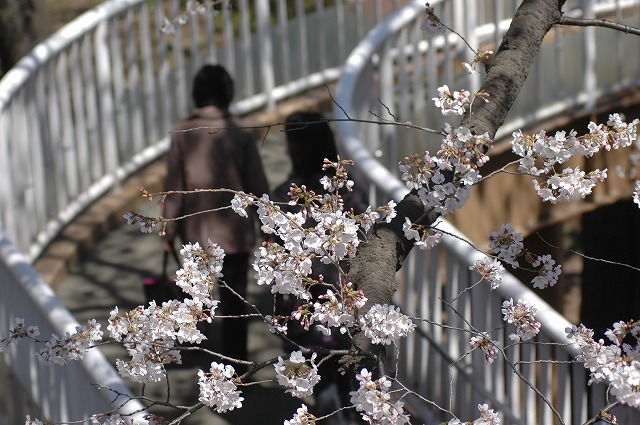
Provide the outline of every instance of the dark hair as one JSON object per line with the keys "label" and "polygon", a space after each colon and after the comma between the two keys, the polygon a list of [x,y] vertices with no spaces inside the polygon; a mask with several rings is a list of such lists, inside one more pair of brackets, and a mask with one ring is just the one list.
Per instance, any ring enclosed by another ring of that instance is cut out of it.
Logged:
{"label": "dark hair", "polygon": [[223,110],[228,110],[234,95],[234,82],[230,75],[224,67],[220,65],[213,65],[209,64],[202,67],[198,72],[194,78],[192,93],[192,98],[197,108],[213,105]]}
{"label": "dark hair", "polygon": [[321,172],[324,160],[326,158],[332,161],[336,161],[338,154],[333,133],[326,119],[321,113],[309,112],[298,112],[290,115],[285,122],[285,128],[289,153],[292,161],[293,171],[294,175],[313,175]]}

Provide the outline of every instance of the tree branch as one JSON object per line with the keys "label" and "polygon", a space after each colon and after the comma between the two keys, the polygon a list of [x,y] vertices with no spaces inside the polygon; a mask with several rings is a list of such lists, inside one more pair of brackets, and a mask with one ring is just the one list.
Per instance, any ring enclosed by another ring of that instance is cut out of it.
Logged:
{"label": "tree branch", "polygon": [[562,16],[553,24],[556,25],[575,26],[586,27],[593,26],[613,29],[628,34],[640,36],[640,29],[622,24],[602,19],[581,19]]}
{"label": "tree branch", "polygon": [[518,9],[505,36],[493,60],[486,66],[487,74],[481,89],[489,94],[488,103],[481,99],[475,99],[471,109],[472,113],[464,118],[461,125],[469,128],[476,134],[482,134],[487,132],[492,139],[503,123],[529,73],[535,58],[540,50],[544,37],[561,16],[560,10],[565,0],[525,0]]}
{"label": "tree branch", "polygon": [[[470,114],[463,119],[462,125],[469,128],[476,134],[488,133],[491,139],[503,123],[524,82],[539,51],[544,37],[561,16],[560,10],[565,0],[525,0],[517,11],[507,32],[493,60],[487,67],[487,74],[481,89],[489,94],[489,103],[477,97],[472,106]],[[359,250],[358,254],[351,264],[350,276],[357,288],[363,290],[369,301],[360,311],[366,312],[374,303],[389,304],[397,288],[395,273],[399,269],[414,245],[404,237],[402,226],[406,218],[429,226],[438,218],[438,214],[426,210],[414,192],[410,193],[397,205],[397,215],[390,224],[382,223],[376,227],[373,234]],[[358,333],[355,337],[355,344],[366,351],[380,355],[384,355],[384,350],[379,346],[375,346],[362,335]]]}

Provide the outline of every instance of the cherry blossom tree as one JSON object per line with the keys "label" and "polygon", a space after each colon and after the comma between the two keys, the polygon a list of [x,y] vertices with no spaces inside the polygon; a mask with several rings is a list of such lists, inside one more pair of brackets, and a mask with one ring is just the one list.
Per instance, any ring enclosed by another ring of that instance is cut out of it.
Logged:
{"label": "cherry blossom tree", "polygon": [[[523,0],[496,53],[478,51],[472,64],[462,64],[468,73],[483,67],[487,74],[478,93],[442,85],[433,101],[445,116],[462,119],[459,124],[448,124],[440,132],[443,141],[438,153],[419,152],[399,162],[402,178],[411,192],[400,202],[370,208],[360,214],[345,210],[343,194],[352,189],[347,160],[325,161],[324,193],[316,193],[292,184],[290,206],[298,206],[294,213],[271,201],[267,195],[236,192],[229,208],[246,217],[246,208],[256,208],[264,231],[275,238],[256,249],[254,265],[258,285],[268,286],[273,294],[298,298],[297,308],[285,314],[259,311],[254,305],[252,315],[261,319],[270,330],[298,347],[290,353],[260,364],[231,358],[203,349],[221,360],[198,372],[199,402],[194,408],[207,406],[220,413],[242,408],[244,397],[241,389],[258,369],[273,368],[274,380],[294,397],[310,396],[320,379],[318,366],[329,358],[339,357],[342,369],[352,375],[357,387],[350,393],[352,407],[369,424],[407,424],[410,420],[403,399],[410,389],[394,390],[393,364],[388,364],[387,350],[415,329],[418,318],[407,317],[391,302],[398,285],[395,275],[412,249],[431,249],[447,236],[437,228],[437,219],[463,206],[474,186],[485,178],[481,173],[494,137],[519,93],[545,36],[554,25],[597,25],[625,29],[604,21],[580,21],[563,18],[561,0]],[[111,339],[124,345],[130,358],[116,361],[120,375],[141,383],[166,380],[166,366],[180,362],[184,344],[200,344],[204,337],[196,325],[214,319],[219,301],[212,298],[212,288],[225,284],[221,271],[225,253],[211,240],[207,247],[189,243],[182,247],[183,264],[177,275],[177,284],[185,293],[185,299],[138,307],[128,312],[112,311],[108,328]],[[606,123],[591,123],[581,137],[577,132],[529,135],[517,130],[511,142],[518,172],[532,177],[532,187],[545,202],[558,203],[584,198],[607,176],[607,170],[586,171],[565,166],[568,158],[629,147],[636,142],[638,121],[625,122],[619,114],[611,114]],[[581,351],[577,359],[590,371],[590,382],[606,382],[617,403],[640,407],[640,321],[616,322],[606,335],[612,344],[594,340],[593,332],[582,325],[566,330],[570,342]],[[548,255],[529,252],[513,226],[507,223],[490,234],[487,255],[471,267],[492,290],[498,287],[507,267],[534,270],[533,288],[554,286],[562,268]],[[79,359],[104,337],[98,323],[91,321],[74,333],[45,340],[38,358],[45,363],[60,364]],[[514,344],[532,340],[540,331],[535,309],[527,300],[509,300],[503,302],[501,314]],[[337,349],[311,348],[296,344],[287,334],[288,326],[294,322],[329,335],[333,332],[348,336],[350,347]],[[488,365],[506,354],[487,330],[469,330],[469,350],[481,350]],[[39,341],[37,328],[17,318],[7,338],[0,343],[0,349],[26,338]],[[478,405],[479,418],[466,423],[441,406],[451,417],[448,424],[499,424],[499,415],[486,404]],[[157,230],[162,233],[167,220],[127,213],[124,218],[145,232]],[[303,403],[287,425],[320,423],[327,417],[315,417]],[[312,277],[312,269],[319,262],[335,267],[338,277],[334,282]],[[427,5],[424,31],[451,31]],[[131,419],[112,412],[94,416],[94,424],[131,424]],[[188,1],[189,14],[216,5]],[[146,198],[163,200],[174,193],[144,193]],[[248,365],[248,372],[238,376],[234,365]],[[310,288],[322,288],[322,296],[313,298]],[[640,205],[640,181],[633,196]],[[167,31],[183,21],[166,22]],[[42,424],[39,420],[27,417],[26,424]],[[172,423],[178,423],[190,410]],[[151,417],[148,423],[160,423]]]}

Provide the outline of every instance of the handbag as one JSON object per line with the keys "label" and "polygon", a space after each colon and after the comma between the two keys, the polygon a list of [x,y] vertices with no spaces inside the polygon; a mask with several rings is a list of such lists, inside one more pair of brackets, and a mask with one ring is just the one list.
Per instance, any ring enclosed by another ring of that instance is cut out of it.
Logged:
{"label": "handbag", "polygon": [[[186,294],[176,285],[175,280],[168,278],[168,269],[169,251],[163,251],[163,257],[162,272],[160,276],[150,277],[145,277],[143,280],[143,289],[147,304],[154,300],[157,306],[173,299],[183,299]],[[182,264],[174,247],[171,247],[171,254],[179,268]]]}

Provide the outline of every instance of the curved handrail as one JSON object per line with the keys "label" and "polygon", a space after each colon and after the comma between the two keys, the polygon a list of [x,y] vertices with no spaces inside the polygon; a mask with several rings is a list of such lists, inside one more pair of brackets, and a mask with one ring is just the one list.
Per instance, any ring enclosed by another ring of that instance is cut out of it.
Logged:
{"label": "curved handrail", "polygon": [[4,109],[20,88],[45,64],[51,60],[62,51],[81,39],[87,32],[95,30],[104,20],[126,11],[129,7],[140,4],[143,0],[119,0],[105,2],[86,12],[66,25],[36,46],[0,79],[0,110]]}
{"label": "curved handrail", "polygon": [[[467,328],[464,321],[487,326],[481,330],[502,328],[500,309],[503,300],[524,298],[537,308],[536,317],[542,324],[539,352],[529,349],[514,349],[512,353],[518,359],[535,362],[543,352],[561,362],[553,369],[544,362],[523,372],[549,399],[556,400],[563,417],[572,423],[582,423],[604,405],[603,387],[595,387],[587,394],[583,366],[561,363],[573,359],[577,351],[568,345],[564,329],[572,324],[508,272],[501,286],[492,292],[478,286],[454,314],[440,303],[441,293],[449,294],[448,299],[479,280],[468,268],[483,255],[464,242],[466,237],[444,219],[436,226],[454,237],[444,237],[441,245],[429,252],[412,252],[398,275],[402,284],[395,300],[407,314],[423,318],[426,313],[435,321],[447,319],[447,325]],[[452,72],[456,61],[465,60],[465,46],[456,46],[456,40],[443,35],[424,40],[416,31],[425,2],[415,1],[370,31],[347,59],[336,92],[335,118],[372,119],[370,109],[381,118],[389,108],[396,122],[424,123],[426,100],[436,95],[436,87],[454,82],[457,89],[465,78],[467,87],[473,87],[478,82]],[[412,388],[444,406],[457,403],[462,415],[469,406],[469,393],[457,390],[459,379],[480,390],[475,397],[481,402],[483,395],[491,394],[495,403],[512,423],[553,423],[550,410],[540,407],[535,395],[527,395],[526,389],[503,373],[502,365],[488,368],[479,354],[453,362],[469,350],[468,340],[438,327],[420,324],[420,331],[443,346],[435,349],[418,336],[406,342],[399,367],[401,376]],[[356,161],[356,173],[371,184],[374,202],[381,204],[390,199],[401,200],[409,191],[392,170],[401,154],[397,151],[407,141],[407,134],[391,127],[360,124],[353,121],[337,121],[336,128],[343,155]],[[592,108],[595,102],[588,94],[602,95],[622,88],[640,85],[638,70],[624,81],[616,81],[608,85],[596,85],[595,70],[586,67],[577,93],[569,93],[563,100],[531,105],[522,116],[509,117],[499,134],[509,134],[514,126],[531,125],[570,107]],[[479,46],[498,41],[508,27],[509,12],[498,11],[499,2],[494,2],[494,23],[465,24],[460,32]],[[476,16],[455,1],[437,0],[429,4],[453,20]],[[638,7],[638,1],[593,4],[592,15],[615,12],[617,7]],[[584,62],[592,58],[593,33],[584,35]],[[509,345],[505,332],[498,332],[497,340],[500,347]],[[454,394],[453,401],[442,395],[442,387],[449,385]],[[428,127],[439,128],[440,121],[429,115]],[[422,137],[421,150],[425,149],[425,137],[416,130],[410,130]],[[577,8],[567,12],[578,16],[583,12]],[[536,83],[535,73],[528,78]],[[586,397],[592,397],[592,403],[586,403]],[[475,412],[467,410],[470,418]]]}

